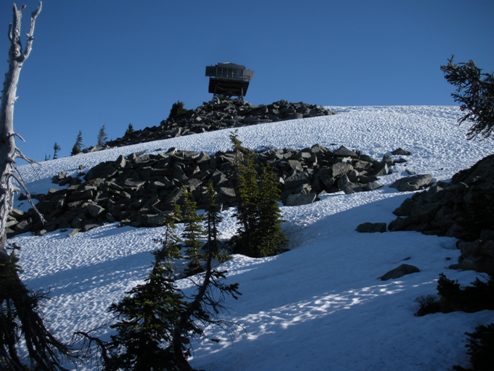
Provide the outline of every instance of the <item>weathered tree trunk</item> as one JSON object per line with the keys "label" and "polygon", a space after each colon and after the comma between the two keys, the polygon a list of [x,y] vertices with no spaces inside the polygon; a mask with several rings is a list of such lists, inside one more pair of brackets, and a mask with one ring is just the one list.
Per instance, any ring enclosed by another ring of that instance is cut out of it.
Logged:
{"label": "weathered tree trunk", "polygon": [[12,179],[16,177],[15,160],[18,155],[15,141],[14,124],[14,107],[17,96],[16,94],[21,70],[24,64],[31,52],[34,39],[34,35],[36,20],[42,9],[42,2],[39,6],[31,15],[30,25],[25,48],[23,49],[21,43],[21,31],[22,7],[20,10],[14,3],[13,8],[13,21],[9,28],[8,36],[10,41],[9,58],[9,68],[5,76],[0,109],[0,260],[2,255],[6,254],[5,246],[6,242],[6,224],[7,218],[12,208],[13,198],[13,193]]}
{"label": "weathered tree trunk", "polygon": [[2,93],[0,109],[0,369],[24,370],[25,368],[17,354],[18,334],[19,329],[22,334],[33,367],[42,370],[50,370],[61,369],[58,355],[68,353],[68,349],[50,334],[44,325],[43,321],[37,312],[37,304],[39,297],[30,293],[20,279],[18,273],[15,256],[8,253],[7,248],[6,223],[13,206],[13,179],[22,185],[23,183],[15,163],[17,157],[25,158],[16,147],[14,127],[14,108],[20,73],[24,64],[31,52],[33,43],[36,20],[42,9],[41,1],[38,7],[31,15],[30,24],[24,49],[21,43],[21,31],[22,9],[13,4],[13,20],[8,33],[10,43],[8,63],[9,67],[5,77]]}

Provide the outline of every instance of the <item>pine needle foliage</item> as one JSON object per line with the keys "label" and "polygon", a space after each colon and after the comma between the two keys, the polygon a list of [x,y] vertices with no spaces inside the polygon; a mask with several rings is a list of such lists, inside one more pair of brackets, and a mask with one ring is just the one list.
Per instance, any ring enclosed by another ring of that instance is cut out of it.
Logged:
{"label": "pine needle foliage", "polygon": [[127,137],[133,134],[135,130],[134,129],[132,123],[129,123],[127,128],[124,134],[124,137]]}
{"label": "pine needle foliage", "polygon": [[102,125],[98,132],[97,139],[97,146],[101,148],[102,147],[104,147],[107,141],[107,133],[106,135],[105,125]]}
{"label": "pine needle foliage", "polygon": [[202,219],[197,213],[197,205],[193,200],[189,191],[185,189],[183,199],[183,216],[182,220],[185,226],[183,235],[184,241],[187,251],[186,253],[188,262],[185,272],[187,276],[196,274],[202,271],[201,262],[201,248],[203,244],[200,240],[204,238],[204,230],[201,223]]}
{"label": "pine needle foliage", "polygon": [[[45,326],[42,319],[38,313],[40,300],[45,298],[44,293],[34,293],[28,290],[19,278],[20,269],[18,265],[18,259],[13,252],[0,260],[0,370],[26,370],[30,369],[43,370],[63,370],[61,359],[71,357],[70,349],[54,337]],[[24,364],[19,355],[19,348],[21,336],[24,340],[31,367]]]}
{"label": "pine needle foliage", "polygon": [[[190,354],[191,338],[203,335],[205,325],[219,323],[215,318],[222,307],[222,303],[227,295],[237,299],[240,294],[237,283],[225,284],[226,272],[213,269],[213,262],[219,248],[218,237],[218,224],[221,220],[214,190],[210,185],[208,192],[210,202],[205,215],[207,231],[207,242],[204,248],[204,259],[205,269],[203,274],[190,278],[197,288],[192,295],[187,296],[175,286],[174,261],[181,258],[180,239],[175,232],[175,223],[185,216],[198,222],[192,215],[198,216],[194,203],[189,200],[184,202],[184,209],[189,208],[186,212],[175,205],[173,212],[166,219],[162,248],[155,253],[155,261],[151,272],[145,283],[132,289],[120,303],[112,305],[110,308],[121,320],[111,327],[118,331],[110,343],[104,344],[98,340],[106,370],[143,370],[192,371],[187,359]],[[185,241],[191,241],[190,231],[183,234]],[[188,251],[186,257],[189,261],[194,258]]]}
{"label": "pine needle foliage", "polygon": [[118,304],[114,304],[108,309],[122,319],[111,327],[117,331],[117,335],[113,336],[109,348],[112,355],[106,365],[109,370],[123,369],[128,370],[181,370],[175,363],[175,358],[169,346],[172,340],[177,316],[183,309],[184,296],[175,286],[175,275],[173,262],[179,255],[179,239],[175,232],[175,223],[179,214],[171,213],[165,222],[165,231],[162,248],[155,252],[155,258],[153,267],[145,283],[137,286],[128,292],[126,296]]}
{"label": "pine needle foliage", "polygon": [[71,152],[71,156],[76,155],[82,152],[83,140],[82,133],[80,130],[77,135],[76,140],[73,146]]}
{"label": "pine needle foliage", "polygon": [[236,252],[253,257],[262,257],[278,254],[286,243],[286,239],[281,230],[281,213],[278,203],[281,195],[275,173],[266,166],[260,167],[256,165],[256,157],[255,153],[243,147],[235,132],[230,136],[235,156],[235,176],[234,180],[237,199],[237,211],[236,215],[239,225],[238,235],[232,241]]}
{"label": "pine needle foliage", "polygon": [[452,56],[446,65],[441,66],[441,69],[445,75],[445,79],[451,84],[456,87],[456,91],[452,95],[455,101],[459,103],[461,111],[467,112],[459,119],[460,124],[466,121],[471,121],[473,124],[467,133],[467,138],[471,139],[479,135],[484,137],[488,137],[492,135],[494,131],[494,74],[490,73],[483,73],[481,69],[471,60],[465,63],[454,63]]}

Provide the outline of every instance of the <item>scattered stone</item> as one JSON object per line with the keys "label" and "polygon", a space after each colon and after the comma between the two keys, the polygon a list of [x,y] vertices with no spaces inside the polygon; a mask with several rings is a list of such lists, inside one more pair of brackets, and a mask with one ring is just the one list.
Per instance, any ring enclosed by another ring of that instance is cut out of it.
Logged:
{"label": "scattered stone", "polygon": [[[74,228],[85,231],[107,222],[119,221],[138,226],[162,226],[164,216],[172,207],[172,203],[180,203],[184,188],[188,189],[200,209],[207,206],[207,185],[212,181],[223,207],[235,206],[237,201],[234,186],[235,157],[232,152],[221,152],[211,155],[201,152],[181,151],[171,147],[167,152],[158,154],[136,153],[97,165],[88,171],[78,183],[70,184],[68,188],[56,189],[44,195],[33,195],[38,201],[37,206],[48,221],[44,227],[38,220],[33,209],[27,212],[13,211],[7,224],[10,234],[43,230],[50,231],[62,228]],[[288,206],[302,205],[317,201],[321,192],[328,193],[342,191],[349,193],[372,190],[381,186],[377,181],[376,171],[380,163],[370,157],[341,147],[337,154],[317,144],[309,148],[297,149],[280,149],[266,148],[256,153],[256,163],[269,164],[279,180],[282,200]],[[59,179],[67,179],[61,174]]]}
{"label": "scattered stone", "polygon": [[317,194],[313,193],[309,193],[305,194],[302,193],[298,194],[292,194],[287,197],[285,204],[287,206],[298,206],[313,203],[317,198]]}
{"label": "scattered stone", "polygon": [[405,264],[401,264],[401,265],[389,271],[379,278],[383,281],[392,279],[396,279],[406,275],[418,272],[420,272],[420,269],[413,265]]}
{"label": "scattered stone", "polygon": [[399,147],[391,152],[392,155],[397,155],[408,156],[412,153]]}
{"label": "scattered stone", "polygon": [[387,228],[387,224],[385,223],[371,223],[367,222],[365,223],[359,224],[356,229],[357,232],[364,233],[381,233],[386,232]]}
{"label": "scattered stone", "polygon": [[[277,121],[335,114],[324,107],[303,103],[293,103],[283,100],[267,105],[254,106],[240,100],[222,99],[215,99],[205,103],[193,110],[187,110],[184,114],[172,117],[162,121],[159,126],[149,127],[129,133],[120,138],[107,142],[107,147],[115,147],[175,137],[208,131],[218,130]],[[84,150],[89,152],[95,147]]]}
{"label": "scattered stone", "polygon": [[395,188],[400,192],[411,191],[415,191],[429,187],[433,182],[433,178],[431,174],[423,174],[419,175],[416,175],[399,179],[389,186]]}

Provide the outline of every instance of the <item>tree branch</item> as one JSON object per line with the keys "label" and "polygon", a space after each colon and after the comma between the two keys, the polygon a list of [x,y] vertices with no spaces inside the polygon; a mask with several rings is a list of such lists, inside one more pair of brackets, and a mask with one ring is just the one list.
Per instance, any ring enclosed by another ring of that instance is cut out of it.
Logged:
{"label": "tree branch", "polygon": [[22,59],[23,61],[27,59],[31,53],[34,36],[35,27],[37,18],[41,12],[43,3],[40,1],[38,8],[31,13],[30,26],[29,32],[27,34],[27,41],[26,46],[22,54],[23,54]]}
{"label": "tree branch", "polygon": [[14,167],[16,174],[11,174],[11,175],[24,191],[28,200],[28,201],[40,219],[41,223],[44,225],[46,222],[46,220],[42,214],[35,205],[30,193],[24,180],[21,174],[17,168],[18,167]]}

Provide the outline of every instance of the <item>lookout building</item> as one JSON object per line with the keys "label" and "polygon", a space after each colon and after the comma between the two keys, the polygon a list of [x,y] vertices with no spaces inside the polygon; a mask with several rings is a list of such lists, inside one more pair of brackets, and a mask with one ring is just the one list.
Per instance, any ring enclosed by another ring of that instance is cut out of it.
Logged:
{"label": "lookout building", "polygon": [[209,87],[208,91],[216,96],[220,95],[229,97],[236,96],[242,99],[246,95],[249,85],[250,80],[253,75],[253,71],[246,68],[245,66],[233,63],[226,62],[224,63],[220,63],[206,67],[205,74],[209,78]]}

